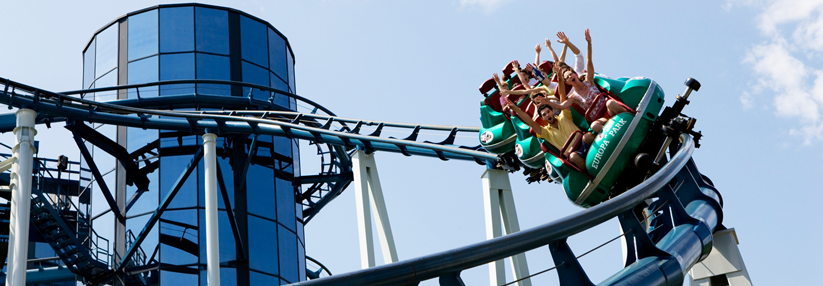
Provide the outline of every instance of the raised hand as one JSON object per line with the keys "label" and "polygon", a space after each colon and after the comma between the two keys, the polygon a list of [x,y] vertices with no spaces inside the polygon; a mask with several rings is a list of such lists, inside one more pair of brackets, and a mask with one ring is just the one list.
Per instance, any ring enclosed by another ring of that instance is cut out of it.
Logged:
{"label": "raised hand", "polygon": [[591,43],[591,39],[589,31],[589,29],[586,29],[585,32],[585,38],[588,43]]}
{"label": "raised hand", "polygon": [[515,107],[517,106],[510,100],[506,97],[500,97],[504,99],[506,104],[505,106],[510,108]]}
{"label": "raised hand", "polygon": [[546,47],[551,48],[551,42],[547,37],[545,40],[545,43],[544,43]]}
{"label": "raised hand", "polygon": [[537,53],[539,54],[541,51],[542,50],[540,44],[537,44],[535,47],[536,54]]}
{"label": "raised hand", "polygon": [[556,34],[558,38],[557,42],[560,43],[564,44],[568,44],[569,40],[567,36],[566,36],[564,32],[560,31]]}

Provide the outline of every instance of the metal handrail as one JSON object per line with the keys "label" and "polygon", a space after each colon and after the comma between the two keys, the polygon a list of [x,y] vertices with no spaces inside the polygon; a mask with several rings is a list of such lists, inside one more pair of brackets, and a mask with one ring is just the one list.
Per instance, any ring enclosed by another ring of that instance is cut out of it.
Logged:
{"label": "metal handrail", "polygon": [[343,274],[291,284],[298,285],[392,285],[408,284],[443,276],[485,264],[547,245],[552,241],[568,237],[600,224],[635,206],[654,194],[671,180],[689,161],[694,150],[693,142],[689,136],[684,135],[680,138],[683,142],[680,149],[665,166],[647,180],[621,195],[591,208],[540,226],[464,247],[422,257]]}
{"label": "metal handrail", "polygon": [[[107,265],[111,265],[109,248],[111,242],[107,239],[98,235],[96,231],[91,227],[91,223],[83,212],[81,212],[79,207],[73,203],[72,199],[62,199],[58,196],[62,196],[62,188],[60,184],[57,184],[57,188],[58,202],[56,203],[48,196],[41,192],[41,193],[46,201],[53,206],[57,205],[57,210],[59,211],[63,210],[63,206],[66,206],[74,210],[77,215],[78,227],[79,228],[81,220],[89,227],[89,233],[87,237],[83,238],[81,244],[91,243],[88,245],[90,254],[94,257],[94,259]],[[40,165],[45,166],[41,170],[47,174],[51,180],[56,182],[56,180],[49,170],[42,161],[39,161]],[[100,247],[100,239],[106,243],[105,248]],[[75,229],[75,236],[79,231],[79,229]],[[67,190],[65,197],[70,197]],[[41,190],[43,186],[41,182],[40,188]],[[44,173],[39,176],[43,178]],[[67,205],[63,203],[67,201]]]}

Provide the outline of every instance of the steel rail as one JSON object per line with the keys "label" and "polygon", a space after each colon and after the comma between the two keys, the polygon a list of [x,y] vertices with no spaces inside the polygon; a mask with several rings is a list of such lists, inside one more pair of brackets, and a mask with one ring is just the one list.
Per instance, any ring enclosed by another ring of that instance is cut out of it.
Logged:
{"label": "steel rail", "polygon": [[555,240],[566,238],[602,223],[632,208],[654,194],[668,183],[690,160],[694,147],[691,137],[683,136],[683,145],[667,164],[647,180],[623,194],[615,198],[588,209],[540,226],[468,246],[422,257],[324,278],[291,284],[308,286],[329,285],[414,285],[421,281],[454,274],[466,269],[478,266],[544,246]]}
{"label": "steel rail", "polygon": [[[193,114],[151,109],[146,109],[124,106],[108,102],[96,102],[43,91],[65,101],[75,101],[86,105],[64,104],[27,95],[19,94],[11,95],[7,92],[0,94],[0,102],[15,107],[28,107],[51,115],[72,118],[76,120],[141,128],[175,130],[186,132],[204,132],[207,128],[219,132],[274,135],[315,141],[343,146],[353,144],[363,148],[371,148],[381,151],[410,154],[440,158],[439,151],[447,159],[497,161],[497,155],[465,148],[399,139],[386,138],[342,132],[267,119],[223,115]],[[36,92],[42,90],[16,83]],[[146,116],[154,115],[165,117],[156,119]],[[167,119],[167,117],[183,118],[183,120]],[[170,81],[166,83],[177,83],[180,81]],[[123,89],[129,86],[118,86]],[[118,112],[104,112],[110,110]],[[211,120],[205,122],[199,120]],[[130,116],[126,114],[137,114]]]}
{"label": "steel rail", "polygon": [[267,113],[270,115],[281,115],[291,117],[295,117],[301,114],[304,118],[321,119],[331,119],[338,122],[353,123],[363,122],[364,125],[371,126],[382,124],[386,127],[411,128],[421,127],[421,129],[444,131],[449,131],[456,128],[460,131],[471,132],[479,132],[480,128],[472,126],[456,126],[442,125],[420,124],[416,124],[392,122],[357,119],[323,115],[315,114],[309,114],[297,112],[279,111],[264,111],[254,110],[232,111],[227,111],[223,110],[219,111],[203,110],[205,111],[178,111],[182,113],[194,113],[217,114],[229,114],[233,113],[239,115],[243,115],[247,114],[252,115],[259,115]]}

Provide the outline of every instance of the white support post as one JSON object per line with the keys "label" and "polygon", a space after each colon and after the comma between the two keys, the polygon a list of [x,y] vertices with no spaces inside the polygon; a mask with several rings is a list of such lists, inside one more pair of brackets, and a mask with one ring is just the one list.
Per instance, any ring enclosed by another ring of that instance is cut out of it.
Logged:
{"label": "white support post", "polygon": [[[514,203],[511,187],[507,172],[502,170],[488,169],[481,175],[483,186],[484,208],[486,227],[486,235],[487,239],[492,239],[503,235],[504,229],[506,234],[511,234],[519,231],[519,224]],[[506,283],[505,271],[504,261],[502,259],[489,264],[490,285],[502,285]],[[516,279],[520,279],[529,275],[525,252],[511,257],[512,274],[513,272]],[[520,286],[531,286],[530,279],[525,279],[516,284]]]}
{"label": "white support post", "polygon": [[10,186],[12,193],[11,200],[10,227],[9,236],[7,269],[5,285],[16,286],[26,285],[26,276],[28,252],[31,193],[33,158],[35,150],[33,142],[36,134],[34,126],[37,113],[30,109],[21,109],[16,112],[17,120],[17,125],[13,132],[15,136],[15,145],[12,150],[14,160],[12,166],[12,170]]}
{"label": "white support post", "polygon": [[713,286],[716,281],[718,285],[743,286],[751,286],[752,284],[738,247],[739,243],[734,228],[724,230],[713,233],[713,240],[712,251],[706,259],[694,265],[689,272],[692,279],[691,286]]}
{"label": "white support post", "polygon": [[384,263],[388,264],[399,261],[397,255],[388,215],[386,206],[376,166],[373,155],[370,155],[361,150],[356,150],[352,157],[357,214],[359,239],[360,243],[361,257],[361,266],[363,269],[376,266],[375,259],[373,237],[371,226],[372,210],[375,214],[374,217],[382,250]]}
{"label": "white support post", "polygon": [[216,153],[216,135],[212,133],[203,134],[204,154],[205,190],[205,204],[207,257],[207,277],[208,285],[220,285],[219,244],[218,227],[217,194]]}

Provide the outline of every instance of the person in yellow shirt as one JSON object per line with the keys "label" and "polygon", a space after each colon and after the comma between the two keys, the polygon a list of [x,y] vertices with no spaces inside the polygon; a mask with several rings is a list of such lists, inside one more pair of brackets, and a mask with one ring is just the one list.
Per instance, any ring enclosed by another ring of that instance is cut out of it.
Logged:
{"label": "person in yellow shirt", "polygon": [[[534,130],[539,137],[545,140],[554,147],[558,149],[562,148],[568,138],[574,131],[579,130],[573,121],[570,109],[563,109],[559,115],[556,115],[551,105],[545,104],[539,106],[537,111],[541,118],[547,122],[547,126],[542,126],[536,122],[526,113],[509,100],[505,98],[507,107],[515,112],[520,119]],[[579,149],[569,154],[569,161],[581,170],[586,170],[585,158],[588,147],[585,143]]]}

